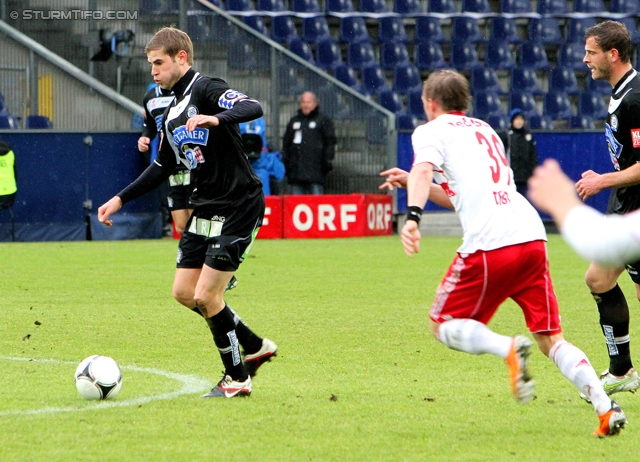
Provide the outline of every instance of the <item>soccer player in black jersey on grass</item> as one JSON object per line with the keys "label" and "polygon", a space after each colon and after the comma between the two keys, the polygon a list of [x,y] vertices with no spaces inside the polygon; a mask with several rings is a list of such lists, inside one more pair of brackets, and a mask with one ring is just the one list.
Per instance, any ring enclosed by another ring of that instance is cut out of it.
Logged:
{"label": "soccer player in black jersey on grass", "polygon": [[[640,75],[634,70],[630,61],[632,46],[629,32],[622,23],[615,21],[604,21],[586,30],[584,63],[590,68],[592,79],[608,81],[613,86],[605,129],[608,148],[614,171],[602,174],[587,170],[576,184],[578,195],[584,200],[606,189],[611,189],[607,210],[607,214],[623,214],[640,208]],[[640,386],[640,380],[631,360],[629,337],[629,309],[624,295],[616,281],[625,267],[611,268],[592,262],[585,276],[586,282],[597,304],[600,315],[600,322],[607,346],[610,359],[609,369],[600,376],[607,394],[625,391],[635,392]],[[640,299],[640,260],[627,265],[626,270],[635,284],[637,298]]]}
{"label": "soccer player in black jersey on grass", "polygon": [[[177,165],[182,164],[196,171],[195,187],[191,199],[194,209],[179,244],[176,271],[173,286],[173,296],[180,303],[202,315],[208,324],[225,368],[223,379],[205,397],[230,397],[250,395],[252,388],[251,377],[259,366],[277,353],[275,343],[252,332],[226,304],[223,295],[226,287],[246,255],[261,225],[265,209],[265,201],[260,180],[253,172],[244,150],[237,123],[258,119],[263,113],[261,105],[256,101],[232,89],[221,79],[203,76],[191,68],[193,61],[193,45],[187,34],[170,26],[158,31],[145,48],[154,81],[164,89],[173,91],[175,98],[164,113],[160,147],[157,159],[132,183],[100,207],[98,213],[99,220],[109,227],[112,223],[108,218],[126,203],[152,190],[168,179]],[[245,352],[241,358],[240,345]]]}

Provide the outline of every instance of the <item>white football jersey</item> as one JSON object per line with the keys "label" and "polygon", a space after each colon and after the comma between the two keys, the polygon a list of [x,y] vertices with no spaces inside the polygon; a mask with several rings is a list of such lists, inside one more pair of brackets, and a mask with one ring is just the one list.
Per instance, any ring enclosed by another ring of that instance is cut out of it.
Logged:
{"label": "white football jersey", "polygon": [[478,250],[491,250],[511,245],[538,240],[547,240],[543,224],[536,210],[516,189],[512,171],[508,165],[503,145],[498,135],[486,122],[457,113],[448,113],[416,128],[412,136],[414,155],[414,165],[426,162],[433,164],[434,181],[442,186],[448,194],[460,219],[463,230],[463,243],[457,252],[468,255]]}

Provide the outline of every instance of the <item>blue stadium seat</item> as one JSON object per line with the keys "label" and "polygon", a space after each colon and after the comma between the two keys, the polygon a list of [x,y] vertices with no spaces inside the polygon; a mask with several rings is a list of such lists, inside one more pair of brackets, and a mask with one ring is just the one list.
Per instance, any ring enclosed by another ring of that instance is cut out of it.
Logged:
{"label": "blue stadium seat", "polygon": [[350,13],[355,12],[354,6],[351,0],[326,0],[325,4],[327,12],[344,13]]}
{"label": "blue stadium seat", "polygon": [[485,92],[478,92],[473,97],[473,113],[476,118],[485,119],[491,115],[498,115],[503,116],[505,115],[502,107],[499,95],[497,93]]}
{"label": "blue stadium seat", "polygon": [[418,68],[418,69],[432,71],[438,69],[446,68],[447,66],[442,50],[439,44],[435,42],[428,41],[426,42],[421,42],[416,45],[414,49],[414,62]]}
{"label": "blue stadium seat", "polygon": [[491,92],[501,94],[505,93],[501,87],[496,73],[493,68],[484,66],[486,67],[476,67],[471,70],[470,82],[470,86],[472,94],[479,92]]}
{"label": "blue stadium seat", "polygon": [[493,12],[489,4],[489,0],[462,0],[461,12],[474,13],[491,13]]}
{"label": "blue stadium seat", "polygon": [[263,18],[259,15],[249,15],[245,16],[241,16],[244,23],[252,28],[257,31],[267,36],[270,36],[267,29]]}
{"label": "blue stadium seat", "polygon": [[0,113],[2,113],[7,112],[7,108],[6,106],[5,99],[4,95],[0,92]]}
{"label": "blue stadium seat", "polygon": [[524,67],[529,67],[538,70],[547,70],[551,68],[547,56],[546,51],[543,44],[539,42],[526,42],[522,44],[520,51],[520,65]]}
{"label": "blue stadium seat", "polygon": [[416,88],[409,91],[407,95],[407,99],[408,113],[417,118],[421,120],[426,120],[427,118],[424,110],[424,106],[422,100],[422,88]]}
{"label": "blue stadium seat", "polygon": [[443,32],[440,19],[435,17],[427,16],[419,16],[415,18],[414,39],[417,42],[425,42],[430,41],[438,43],[443,43],[448,41]]}
{"label": "blue stadium seat", "polygon": [[395,67],[393,77],[392,89],[397,93],[401,95],[406,95],[409,90],[422,87],[422,81],[419,70],[417,68],[412,62],[406,62],[408,63],[401,64]]}
{"label": "blue stadium seat", "polygon": [[481,66],[476,49],[476,47],[473,43],[458,41],[454,41],[451,50],[451,66],[459,71],[470,70],[475,67]]}
{"label": "blue stadium seat", "polygon": [[393,11],[402,15],[406,16],[410,16],[414,14],[420,14],[424,13],[421,4],[420,0],[394,0],[393,5]]}
{"label": "blue stadium seat", "polygon": [[491,22],[490,35],[490,40],[500,40],[518,44],[523,42],[518,32],[516,21],[514,19],[501,16],[492,18]]}
{"label": "blue stadium seat", "polygon": [[396,130],[414,130],[418,123],[415,117],[407,113],[400,113],[396,115]]}
{"label": "blue stadium seat", "polygon": [[561,31],[558,19],[551,17],[545,18],[532,18],[529,24],[529,41],[538,42],[545,44],[561,45],[565,40]]}
{"label": "blue stadium seat", "polygon": [[333,85],[328,84],[322,86],[317,92],[318,101],[323,112],[333,119],[343,119],[349,116],[349,112],[343,96],[342,91]]}
{"label": "blue stadium seat", "polygon": [[505,131],[509,129],[510,123],[509,117],[506,115],[494,114],[486,117],[485,121],[496,131]]}
{"label": "blue stadium seat", "polygon": [[284,43],[288,42],[292,38],[299,37],[294,23],[292,17],[287,15],[280,16],[275,16],[272,18],[271,33],[271,38],[275,41],[279,43]]}
{"label": "blue stadium seat", "polygon": [[378,100],[380,105],[391,112],[396,113],[400,113],[404,112],[404,106],[402,100],[398,94],[391,89],[387,88],[378,92]]}
{"label": "blue stadium seat", "polygon": [[537,12],[542,15],[568,15],[569,11],[567,0],[538,0],[537,8]]}
{"label": "blue stadium seat", "polygon": [[595,92],[585,91],[580,96],[578,108],[578,113],[584,115],[591,117],[595,119],[606,120],[608,113],[608,109],[604,102],[602,94]]}
{"label": "blue stadium seat", "polygon": [[298,37],[293,37],[288,40],[286,45],[289,50],[309,63],[315,64],[311,48],[308,44]]}
{"label": "blue stadium seat", "polygon": [[371,41],[370,36],[363,17],[359,16],[348,16],[340,19],[339,30],[339,41],[342,43],[351,43],[364,41],[369,42]]}
{"label": "blue stadium seat", "polygon": [[302,39],[309,44],[314,43],[325,37],[331,37],[329,26],[325,16],[316,16],[312,17],[306,17],[302,19]]}
{"label": "blue stadium seat", "polygon": [[537,107],[536,102],[532,94],[513,89],[509,95],[509,109],[512,110],[516,108],[520,108],[523,112],[525,116],[525,119],[528,119],[534,115],[540,115]]}
{"label": "blue stadium seat", "polygon": [[530,0],[501,0],[500,13],[519,14],[533,13],[533,8],[531,4]]}
{"label": "blue stadium seat", "polygon": [[[193,7],[189,10],[196,11],[209,11],[211,10],[204,5],[203,5],[197,2],[194,2]],[[208,3],[216,6],[220,8],[225,9],[225,6],[222,0],[206,0],[207,2]]]}
{"label": "blue stadium seat", "polygon": [[334,66],[332,71],[335,78],[346,85],[355,90],[361,92],[360,86],[357,75],[355,70],[351,68],[346,64],[342,63]]}
{"label": "blue stadium seat", "polygon": [[640,3],[636,0],[611,0],[610,7],[610,13],[622,13],[632,15],[640,15]]}
{"label": "blue stadium seat", "polygon": [[386,143],[387,139],[387,126],[386,119],[380,112],[374,111],[376,112],[370,112],[366,119],[365,138],[368,142],[377,144]]}
{"label": "blue stadium seat", "polygon": [[[631,41],[634,45],[638,45],[640,42],[640,38],[636,21],[636,18],[632,17],[626,17],[617,19],[616,20],[623,23],[627,28],[630,34]],[[640,1],[638,4],[640,5]]]}
{"label": "blue stadium seat", "polygon": [[510,88],[515,89],[536,95],[544,94],[537,81],[535,69],[527,67],[515,67],[512,71],[510,81]]}
{"label": "blue stadium seat", "polygon": [[602,0],[574,0],[573,7],[573,11],[577,13],[597,13],[608,12]]}
{"label": "blue stadium seat", "polygon": [[373,63],[378,63],[371,43],[367,42],[355,42],[347,45],[347,64],[354,69],[361,69],[367,65]]}
{"label": "blue stadium seat", "polygon": [[386,0],[360,0],[359,4],[360,12],[371,13],[389,13],[389,10],[386,4]]}
{"label": "blue stadium seat", "polygon": [[325,36],[316,42],[316,62],[319,67],[326,70],[327,69],[333,68],[338,65],[343,63],[341,55],[341,50],[337,43],[333,40],[331,36]]}
{"label": "blue stadium seat", "polygon": [[596,18],[592,17],[583,17],[579,18],[576,17],[568,19],[567,25],[566,42],[580,42],[584,45],[584,38],[585,32],[588,28],[593,26],[597,24]]}
{"label": "blue stadium seat", "polygon": [[590,92],[595,92],[605,96],[610,96],[612,89],[611,85],[607,81],[601,80],[595,80],[590,77],[592,76],[587,76],[586,81],[586,86],[585,91]]}
{"label": "blue stadium seat", "polygon": [[394,69],[397,65],[410,62],[408,51],[406,45],[400,42],[391,42],[387,43],[382,43],[380,47],[380,63],[383,69],[388,70]]}
{"label": "blue stadium seat", "polygon": [[530,116],[528,120],[528,125],[531,130],[553,130],[554,128],[553,121],[549,116],[545,115],[540,115],[536,114]]}
{"label": "blue stadium seat", "polygon": [[317,0],[291,0],[290,3],[292,11],[300,13],[317,13],[322,11],[322,10]]}
{"label": "blue stadium seat", "polygon": [[20,129],[18,121],[16,117],[7,112],[3,112],[5,113],[0,113],[0,129]]}
{"label": "blue stadium seat", "polygon": [[544,113],[554,120],[561,120],[568,119],[575,115],[572,108],[568,95],[565,93],[557,91],[549,91],[544,98]]}
{"label": "blue stadium seat", "polygon": [[214,36],[209,25],[207,21],[207,17],[200,14],[194,15],[188,15],[187,20],[187,31],[192,41],[195,43],[210,41],[214,41]]}
{"label": "blue stadium seat", "polygon": [[226,9],[229,11],[250,11],[255,9],[253,5],[252,0],[226,0],[226,5],[227,5]]}
{"label": "blue stadium seat", "polygon": [[585,54],[584,47],[584,41],[580,42],[566,42],[562,45],[560,47],[558,51],[557,62],[559,66],[566,67],[586,72],[589,68],[584,64],[583,59]]}
{"label": "blue stadium seat", "polygon": [[460,16],[452,18],[452,42],[463,42],[480,43],[486,41],[479,27],[478,20],[472,17]]}
{"label": "blue stadium seat", "polygon": [[251,46],[248,41],[239,37],[230,41],[229,40],[227,56],[227,60],[229,68],[236,69],[255,69],[258,67],[258,63]]}
{"label": "blue stadium seat", "polygon": [[578,115],[570,117],[568,121],[568,129],[577,129],[586,130],[595,129],[595,124],[593,118],[583,115]]}
{"label": "blue stadium seat", "polygon": [[407,34],[402,18],[395,16],[386,16],[388,17],[383,17],[378,20],[378,40],[383,43],[388,42],[397,42],[408,43],[410,40]]}
{"label": "blue stadium seat", "polygon": [[302,86],[299,81],[297,67],[282,62],[279,68],[279,92],[284,95],[300,95],[305,90]]}
{"label": "blue stadium seat", "polygon": [[497,69],[509,70],[516,66],[516,64],[509,43],[505,41],[492,40],[487,44],[485,56],[485,65]]}
{"label": "blue stadium seat", "polygon": [[373,94],[385,89],[389,89],[386,79],[384,71],[378,63],[371,63],[363,67],[362,71],[362,92],[365,94]]}
{"label": "blue stadium seat", "polygon": [[549,90],[552,90],[569,94],[578,94],[581,92],[573,68],[562,67],[558,66],[551,70],[549,77]]}
{"label": "blue stadium seat", "polygon": [[428,0],[427,13],[458,13],[459,11],[457,10],[455,0]]}
{"label": "blue stadium seat", "polygon": [[47,116],[41,115],[29,115],[26,119],[26,129],[48,129],[52,128],[52,124],[50,120]]}
{"label": "blue stadium seat", "polygon": [[284,0],[257,0],[256,9],[260,11],[277,12],[287,11],[287,7],[285,5]]}

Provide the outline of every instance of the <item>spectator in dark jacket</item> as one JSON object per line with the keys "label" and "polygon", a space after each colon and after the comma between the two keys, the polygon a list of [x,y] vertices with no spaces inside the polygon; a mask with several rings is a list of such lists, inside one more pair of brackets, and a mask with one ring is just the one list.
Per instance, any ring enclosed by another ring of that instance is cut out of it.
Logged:
{"label": "spectator in dark jacket", "polygon": [[535,139],[526,127],[524,114],[521,109],[515,108],[510,112],[511,126],[507,133],[501,135],[502,140],[514,175],[514,180],[518,192],[526,197],[527,189],[527,181],[532,176],[534,168],[538,166],[538,158]]}
{"label": "spectator in dark jacket", "polygon": [[291,194],[324,194],[324,186],[327,173],[331,171],[335,152],[336,139],[333,122],[329,117],[320,112],[315,95],[311,92],[304,92],[300,98],[300,108],[297,114],[288,123],[283,139],[283,147],[282,151],[288,182],[291,187]]}

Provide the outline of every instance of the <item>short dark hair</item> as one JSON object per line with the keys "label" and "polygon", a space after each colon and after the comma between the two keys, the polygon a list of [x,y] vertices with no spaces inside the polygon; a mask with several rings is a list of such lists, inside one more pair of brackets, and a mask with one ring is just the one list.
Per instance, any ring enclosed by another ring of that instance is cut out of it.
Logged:
{"label": "short dark hair", "polygon": [[438,102],[445,111],[456,111],[465,112],[468,108],[471,99],[469,85],[468,81],[463,75],[452,69],[441,69],[431,73],[423,85],[423,98],[430,99]]}
{"label": "short dark hair", "polygon": [[183,49],[187,54],[187,62],[190,66],[193,65],[193,45],[191,40],[186,33],[172,26],[161,28],[148,42],[144,50],[146,54],[153,50],[164,50],[165,53],[173,59]]}
{"label": "short dark hair", "polygon": [[617,50],[622,63],[626,63],[630,62],[632,48],[632,44],[629,31],[623,23],[616,21],[608,20],[597,24],[589,28],[585,32],[585,40],[593,36],[596,44],[604,51],[609,51],[613,49]]}

